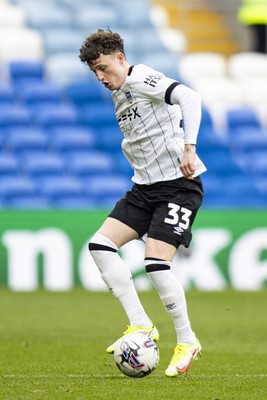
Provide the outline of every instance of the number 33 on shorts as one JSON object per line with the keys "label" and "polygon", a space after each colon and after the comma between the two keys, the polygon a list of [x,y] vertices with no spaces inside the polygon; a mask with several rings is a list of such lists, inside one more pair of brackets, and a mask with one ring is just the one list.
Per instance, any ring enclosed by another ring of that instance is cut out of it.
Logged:
{"label": "number 33 on shorts", "polygon": [[168,203],[169,212],[168,213],[169,218],[165,217],[164,222],[168,224],[175,225],[180,228],[184,229],[188,229],[188,228],[190,224],[190,217],[192,213],[192,211],[184,207],[180,207],[179,205],[172,203]]}

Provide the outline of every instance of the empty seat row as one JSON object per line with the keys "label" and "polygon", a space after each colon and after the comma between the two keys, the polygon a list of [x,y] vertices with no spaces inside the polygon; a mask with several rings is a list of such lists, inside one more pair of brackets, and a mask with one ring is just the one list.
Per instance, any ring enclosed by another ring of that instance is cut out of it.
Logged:
{"label": "empty seat row", "polygon": [[25,205],[27,200],[31,202],[42,200],[48,204],[53,207],[67,201],[74,203],[83,201],[88,207],[88,204],[100,206],[103,204],[107,205],[109,199],[113,201],[115,197],[118,199],[130,188],[131,184],[129,180],[119,175],[110,175],[100,177],[91,177],[84,179],[80,179],[72,177],[58,177],[39,179],[33,179],[26,177],[0,178],[0,205],[7,207],[14,207],[23,201]]}
{"label": "empty seat row", "polygon": [[225,129],[226,117],[225,113],[234,108],[240,108],[244,115],[246,111],[241,109],[246,109],[248,113],[255,112],[260,123],[263,127],[267,127],[267,55],[254,52],[247,52],[235,53],[226,59],[222,54],[217,53],[213,53],[197,52],[199,53],[185,54],[179,59],[179,74],[182,80],[187,83],[199,92],[202,98],[203,104],[209,109],[217,129],[222,131]]}
{"label": "empty seat row", "polygon": [[54,153],[41,153],[37,151],[28,152],[18,155],[13,153],[5,152],[0,152],[0,176],[12,177],[20,176],[51,177],[73,175],[82,177],[89,176],[99,176],[104,174],[109,175],[116,172],[129,177],[134,173],[129,164],[120,153],[116,153],[116,160],[111,155],[99,150],[90,151],[74,150],[66,154]]}
{"label": "empty seat row", "polygon": [[[35,178],[37,177],[0,177],[0,207],[11,208],[25,206],[32,207],[34,203],[40,206],[42,202],[47,207],[60,207],[63,205],[73,208],[83,206],[87,208],[89,207],[114,206],[115,202],[128,190],[131,188],[132,184],[129,179],[119,174],[110,174],[99,176],[90,176],[85,178],[70,176]],[[267,188],[266,181],[260,180],[256,183],[249,179],[243,180],[239,178],[233,179],[221,179],[216,175],[211,173],[202,175],[205,190],[205,194],[203,206],[211,208],[234,208],[238,203],[238,208],[244,208],[259,207],[266,208],[267,204]],[[257,190],[257,185],[261,189]]]}
{"label": "empty seat row", "polygon": [[140,1],[135,2],[135,7],[131,7],[130,3],[119,1],[108,4],[107,1],[104,5],[97,2],[84,2],[82,6],[78,3],[67,3],[46,1],[46,2],[35,0],[34,2],[30,1],[17,1],[17,7],[23,10],[25,15],[27,24],[36,29],[40,29],[50,27],[69,27],[71,26],[84,27],[87,31],[90,26],[95,27],[103,26],[104,28],[115,25],[129,27],[129,26],[136,27],[146,26],[151,23],[149,12],[149,3],[146,1]]}
{"label": "empty seat row", "polygon": [[240,179],[240,176],[225,179],[225,177],[220,177],[210,171],[211,172],[203,174],[202,178],[205,191],[205,195],[203,201],[203,207],[211,209],[266,209],[267,205],[267,190],[266,180],[261,180],[262,186],[253,180],[252,178]]}
{"label": "empty seat row", "polygon": [[[113,203],[123,192],[110,191],[112,187],[120,187],[120,179],[130,185],[131,168],[122,155],[118,156],[119,147],[122,137],[117,125],[112,104],[98,90],[99,101],[93,102],[94,94],[88,92],[91,85],[74,84],[59,91],[57,85],[55,92],[49,92],[53,85],[42,91],[45,85],[44,77],[42,73],[35,79],[43,82],[35,85],[35,89],[31,93],[30,86],[21,80],[17,83],[23,92],[10,107],[3,106],[0,110],[0,143],[2,151],[2,177],[0,177],[0,203],[5,207],[18,207],[26,204],[37,205],[73,207],[79,205],[90,206]],[[218,204],[232,206],[238,203],[238,193],[248,193],[250,187],[250,197],[242,196],[243,204],[253,204],[253,195],[258,206],[264,204],[263,194],[266,187],[262,179],[252,185],[242,171],[243,166],[236,163],[236,154],[243,153],[233,145],[235,140],[224,140],[218,137],[213,129],[213,123],[208,111],[203,112],[203,121],[199,138],[200,154],[210,170],[203,178],[206,189],[205,205]],[[212,172],[221,186],[209,184]],[[253,116],[248,113],[243,121],[245,126],[250,119],[252,126]],[[222,182],[227,182],[228,190],[221,195]],[[114,153],[107,158],[107,154],[96,152],[100,149]],[[240,121],[240,114],[236,113],[236,121]],[[262,149],[264,139],[259,143]],[[238,130],[237,122],[232,122]],[[13,156],[13,160],[8,159],[8,155]],[[233,131],[233,125],[227,134]],[[255,194],[251,190],[255,186]],[[127,177],[123,174],[127,170]],[[209,147],[214,147],[210,152]],[[32,80],[28,77],[28,83]]]}
{"label": "empty seat row", "polygon": [[97,143],[97,136],[90,130],[78,126],[73,128],[67,128],[61,129],[57,128],[46,131],[40,129],[20,127],[7,130],[4,133],[0,134],[0,146],[2,150],[10,151],[17,153],[32,151],[46,152],[53,149],[62,152],[77,150],[88,150],[100,146],[100,143]]}
{"label": "empty seat row", "polygon": [[[47,115],[54,120],[55,116],[59,119],[60,114],[62,119],[77,116],[77,111],[81,110],[79,118],[83,123],[88,124],[92,123],[97,124],[98,117],[105,118],[107,122],[114,123],[115,119],[114,114],[114,107],[109,94],[102,89],[100,85],[96,82],[73,83],[67,86],[64,90],[57,85],[45,80],[29,80],[26,78],[21,78],[20,84],[6,85],[0,85],[0,102],[1,106],[0,121],[0,125],[10,124],[13,118],[15,124],[16,119],[31,119],[31,113],[35,114],[38,110],[38,115],[34,119],[45,119]],[[231,106],[228,102],[228,107],[225,111],[224,120],[224,128],[233,131],[240,128],[260,128],[264,126],[256,109],[248,106]],[[206,121],[204,115],[204,125],[207,121],[211,126],[213,123],[212,119]],[[55,110],[54,106],[56,103],[59,107]],[[215,104],[213,104],[214,109],[218,112]],[[230,91],[227,96],[231,95]]]}
{"label": "empty seat row", "polygon": [[185,54],[180,58],[179,67],[180,74],[183,80],[189,82],[200,81],[205,78],[214,78],[225,77],[241,79],[245,78],[266,77],[267,75],[267,55],[262,53],[252,52],[242,52],[233,54],[226,59],[224,55],[214,52],[196,52]]}
{"label": "empty seat row", "polygon": [[[88,72],[82,65],[78,57],[80,47],[86,36],[100,28],[105,29],[109,28],[120,33],[124,39],[126,49],[130,63],[135,64],[149,60],[152,66],[174,77],[178,77],[177,64],[179,60],[179,56],[185,47],[178,35],[166,29],[164,34],[155,26],[151,17],[151,4],[146,1],[135,2],[135,8],[123,1],[101,4],[97,2],[85,2],[83,6],[79,5],[75,6],[69,2],[68,3],[51,1],[44,2],[38,1],[17,1],[10,9],[21,13],[23,22],[16,25],[0,25],[1,36],[7,38],[0,42],[0,60],[25,59],[41,59],[45,60],[49,77],[55,81],[64,84],[69,83],[73,79],[85,79]],[[176,42],[176,46],[172,46],[170,51],[170,42]],[[59,74],[61,64],[65,65]],[[179,48],[177,42],[182,42]],[[135,46],[137,41],[139,45]]]}
{"label": "empty seat row", "polygon": [[50,103],[46,105],[43,104],[38,107],[32,108],[25,105],[13,105],[9,106],[5,105],[0,108],[0,128],[3,129],[11,128],[16,126],[25,127],[36,126],[44,128],[75,126],[80,123],[86,126],[93,128],[108,127],[117,126],[112,103],[99,106],[95,104],[84,110],[80,110],[72,104],[65,103],[61,103],[56,106]]}
{"label": "empty seat row", "polygon": [[58,85],[46,79],[39,79],[36,75],[29,76],[25,75],[16,76],[12,82],[0,84],[0,102],[1,106],[14,104],[15,103],[22,103],[29,106],[58,103],[69,101],[80,107],[86,105],[92,105],[98,103],[107,103],[111,104],[111,98],[101,87],[97,82],[78,82],[70,84],[63,89]]}

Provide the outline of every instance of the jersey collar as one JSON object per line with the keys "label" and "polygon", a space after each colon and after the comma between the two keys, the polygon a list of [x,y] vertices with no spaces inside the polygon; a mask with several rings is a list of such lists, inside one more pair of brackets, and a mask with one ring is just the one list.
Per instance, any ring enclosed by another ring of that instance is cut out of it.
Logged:
{"label": "jersey collar", "polygon": [[133,65],[131,66],[130,67],[128,71],[128,74],[126,75],[130,76],[134,67]]}

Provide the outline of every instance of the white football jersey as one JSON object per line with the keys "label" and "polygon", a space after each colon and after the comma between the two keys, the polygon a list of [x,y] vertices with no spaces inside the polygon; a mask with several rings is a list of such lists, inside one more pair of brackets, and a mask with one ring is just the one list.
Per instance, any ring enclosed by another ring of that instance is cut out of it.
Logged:
{"label": "white football jersey", "polygon": [[[178,82],[147,66],[139,64],[130,69],[129,73],[125,82],[120,89],[113,92],[112,96],[115,106],[115,113],[121,130],[124,136],[122,143],[122,151],[130,163],[134,171],[133,182],[140,184],[150,184],[161,181],[172,180],[183,176],[179,168],[180,163],[183,155],[184,145],[184,133],[182,125],[182,115],[179,105],[170,105],[170,96],[172,89],[178,85]],[[204,165],[197,156],[195,164],[196,168],[195,177],[206,170]]]}

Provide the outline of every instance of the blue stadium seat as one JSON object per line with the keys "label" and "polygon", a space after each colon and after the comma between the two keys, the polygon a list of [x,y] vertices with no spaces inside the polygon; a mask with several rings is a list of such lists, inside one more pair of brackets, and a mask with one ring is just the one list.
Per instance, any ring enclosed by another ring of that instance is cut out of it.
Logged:
{"label": "blue stadium seat", "polygon": [[0,82],[0,107],[2,107],[6,105],[8,106],[13,104],[14,102],[14,90],[12,86],[7,84],[1,84]]}
{"label": "blue stadium seat", "polygon": [[47,55],[45,62],[46,74],[47,78],[52,81],[63,86],[63,87],[75,81],[84,81],[89,80],[94,78],[93,74],[88,70],[88,67],[81,62],[78,56],[78,51],[73,52],[59,53]]}
{"label": "blue stadium seat", "polygon": [[18,176],[16,177],[11,177],[1,178],[0,181],[0,198],[2,198],[3,202],[8,203],[6,202],[11,201],[15,198],[17,198],[25,196],[33,196],[37,193],[36,190],[37,189],[35,184],[32,180],[27,177],[22,177]]}
{"label": "blue stadium seat", "polygon": [[35,123],[41,127],[46,129],[46,128],[67,127],[77,125],[78,119],[78,115],[77,111],[75,107],[68,104],[63,104],[63,102],[60,106],[56,107],[52,105],[45,106],[45,105],[40,106],[39,110],[35,113],[34,118]]}
{"label": "blue stadium seat", "polygon": [[267,179],[267,154],[266,150],[262,149],[261,150],[255,151],[251,151],[246,159],[246,165],[248,170],[250,174],[254,174],[256,176],[265,176]]}
{"label": "blue stadium seat", "polygon": [[77,9],[73,16],[74,20],[74,26],[84,32],[85,35],[92,33],[99,28],[105,29],[110,26],[111,30],[116,25],[118,18],[117,14],[112,5],[105,5],[104,7],[100,4],[94,3]]}
{"label": "blue stadium seat", "polygon": [[242,128],[235,128],[235,135],[232,135],[229,144],[233,152],[241,152],[249,154],[250,152],[264,150],[267,152],[267,133],[261,129],[249,127],[247,129],[245,126]]}
{"label": "blue stadium seat", "polygon": [[98,103],[101,105],[105,100],[105,96],[99,82],[89,81],[91,82],[74,82],[66,86],[64,91],[66,96],[72,100],[77,106],[82,107]]}
{"label": "blue stadium seat", "polygon": [[80,30],[72,28],[50,28],[42,30],[44,47],[46,54],[49,55],[58,53],[63,52],[78,52],[78,51],[82,44],[84,36],[81,34]]}
{"label": "blue stadium seat", "polygon": [[178,68],[179,62],[179,58],[177,55],[173,54],[167,50],[163,50],[163,51],[153,53],[153,52],[146,54],[142,55],[139,60],[139,63],[142,63],[148,65],[156,70],[165,74],[166,76],[176,80],[179,80],[179,73]]}
{"label": "blue stadium seat", "polygon": [[107,195],[101,198],[102,199],[97,199],[97,203],[98,209],[104,210],[108,210],[109,211],[113,209],[117,202],[123,196],[119,196]]}
{"label": "blue stadium seat", "polygon": [[209,130],[213,131],[214,127],[213,125],[213,121],[211,115],[209,111],[206,107],[202,106],[201,124],[200,125],[200,132],[203,130]]}
{"label": "blue stadium seat", "polygon": [[[149,54],[154,55],[152,54],[164,52],[166,56],[172,58],[172,54],[163,44],[156,29],[153,26],[144,24],[146,25],[138,29],[138,34],[141,40],[138,42],[138,46],[135,45],[135,49],[132,48],[130,52],[135,51],[136,56],[140,57],[140,62],[142,62],[143,57],[147,57]],[[132,35],[135,36],[134,32],[132,32]],[[134,29],[136,30],[136,26]]]}
{"label": "blue stadium seat", "polygon": [[21,127],[16,127],[18,128],[9,129],[6,137],[5,144],[6,148],[16,153],[21,153],[31,151],[46,152],[48,149],[48,141],[47,137],[43,131],[38,129]]}
{"label": "blue stadium seat", "polygon": [[5,141],[4,139],[6,136],[6,131],[1,129],[0,130],[0,151],[2,151],[4,146]]}
{"label": "blue stadium seat", "polygon": [[161,39],[158,32],[155,28],[151,23],[143,25],[143,22],[139,19],[140,24],[142,25],[138,28],[137,26],[132,27],[130,26],[128,27],[119,23],[117,27],[113,29],[120,34],[124,41],[124,44],[127,57],[130,63],[143,63],[143,59],[149,54],[160,53],[164,52],[165,56],[169,54],[171,58],[171,52],[166,48]]}
{"label": "blue stadium seat", "polygon": [[27,83],[22,85],[17,92],[17,98],[28,106],[45,105],[47,104],[52,105],[59,105],[63,100],[63,96],[60,88],[56,85],[50,82],[43,80],[43,81]]}
{"label": "blue stadium seat", "polygon": [[201,156],[214,151],[229,152],[229,146],[228,139],[227,135],[217,135],[213,128],[208,127],[204,127],[204,124],[200,129],[199,134],[197,140],[197,152],[201,158]]}
{"label": "blue stadium seat", "polygon": [[125,51],[126,51],[127,58],[130,63],[132,62],[131,54],[133,54],[135,55],[138,50],[138,46],[136,44],[136,38],[135,31],[127,27],[123,27],[119,26],[117,27],[115,27],[114,31],[118,32],[121,36],[123,38]]}
{"label": "blue stadium seat", "polygon": [[65,170],[65,162],[64,158],[57,154],[52,153],[40,154],[32,153],[28,153],[23,159],[23,169],[25,173],[34,178],[60,177],[64,176]]}
{"label": "blue stadium seat", "polygon": [[205,194],[203,203],[208,206],[218,199],[220,199],[223,192],[223,188],[222,183],[223,185],[223,180],[214,174],[210,173],[211,172],[207,172],[203,174],[202,174],[201,178],[203,183],[204,192]]}
{"label": "blue stadium seat", "polygon": [[43,6],[41,4],[36,6],[32,3],[32,7],[28,7],[26,11],[26,21],[28,26],[34,29],[41,31],[42,29],[53,28],[71,28],[73,21],[73,15],[65,8],[59,7],[54,5],[53,3],[45,2]]}
{"label": "blue stadium seat", "polygon": [[42,61],[21,60],[19,61],[9,61],[8,68],[11,81],[14,85],[18,85],[22,83],[33,82],[41,82],[44,78],[44,65]]}
{"label": "blue stadium seat", "polygon": [[81,177],[87,177],[101,175],[110,175],[111,172],[112,174],[114,162],[112,157],[104,152],[94,151],[89,152],[72,152],[67,159],[67,163],[70,174],[71,172],[74,176]]}
{"label": "blue stadium seat", "polygon": [[95,177],[91,177],[85,180],[85,190],[88,197],[97,199],[100,203],[104,198],[109,197],[120,199],[125,193],[128,190],[132,187],[132,183],[129,179],[122,175],[116,174],[106,176],[104,175]]}
{"label": "blue stadium seat", "polygon": [[5,105],[0,108],[0,128],[3,129],[21,126],[22,127],[30,127],[32,123],[32,114],[30,110],[26,107],[23,105],[21,105],[14,104],[9,106]]}
{"label": "blue stadium seat", "polygon": [[83,195],[79,196],[77,196],[71,197],[73,196],[55,198],[51,201],[50,202],[50,206],[54,208],[57,208],[67,210],[74,210],[99,209],[97,202],[93,200],[95,199],[90,199]]}
{"label": "blue stadium seat", "polygon": [[38,185],[38,189],[41,195],[45,196],[52,202],[57,201],[60,199],[75,198],[81,198],[84,193],[84,189],[83,185],[79,180],[72,177],[65,176],[67,177],[57,177],[40,179],[36,180],[36,184]]}
{"label": "blue stadium seat", "polygon": [[53,128],[49,132],[50,139],[49,141],[52,148],[57,151],[64,153],[78,151],[88,151],[93,149],[96,143],[96,136],[92,131],[87,128],[78,126],[73,127]]}
{"label": "blue stadium seat", "polygon": [[98,141],[98,145],[100,149],[113,153],[114,151],[116,152],[121,148],[121,144],[123,139],[124,138],[122,133],[119,128],[118,124],[115,126],[108,126],[99,130]]}
{"label": "blue stadium seat", "polygon": [[16,196],[11,198],[7,201],[4,204],[6,208],[16,209],[35,210],[41,210],[50,209],[51,207],[48,199],[45,197],[34,194],[30,195],[28,195]]}
{"label": "blue stadium seat", "polygon": [[237,177],[233,177],[227,181],[227,188],[226,190],[232,200],[232,204],[234,204],[239,207],[251,208],[265,205],[266,208],[267,204],[267,198],[261,192],[257,186],[255,180],[248,176],[244,177],[246,178],[241,179]]}
{"label": "blue stadium seat", "polygon": [[265,200],[265,204],[267,207],[267,179],[265,175],[265,177],[259,176],[257,178],[256,176],[255,183],[256,185],[261,194],[264,196]]}
{"label": "blue stadium seat", "polygon": [[239,209],[245,209],[243,210],[266,208],[267,204],[266,198],[265,197],[255,192],[253,193],[246,193],[246,195],[239,196],[236,193],[232,195],[228,193],[214,194],[206,193],[203,200],[202,207],[205,209],[223,210],[224,209],[232,210]]}
{"label": "blue stadium seat", "polygon": [[[134,29],[136,33],[142,28],[153,27],[151,20],[149,12],[149,2],[141,0],[135,0],[134,8],[130,2],[121,1],[117,1],[116,4],[117,22],[117,26],[128,29]],[[142,38],[140,35],[140,39]]]}
{"label": "blue stadium seat", "polygon": [[208,151],[203,155],[202,159],[206,166],[208,170],[214,173],[218,176],[224,177],[228,177],[229,179],[234,176],[239,176],[241,180],[244,177],[243,172],[239,167],[237,163],[234,158],[229,151],[228,148],[219,148],[213,150],[208,149]]}
{"label": "blue stadium seat", "polygon": [[203,201],[203,208],[224,209],[234,209],[238,208],[249,209],[257,207],[267,207],[267,198],[262,195],[259,190],[257,190],[255,182],[244,174],[243,177],[234,175],[226,177],[219,176],[212,172],[209,171],[201,176],[202,178],[205,195]]}
{"label": "blue stadium seat", "polygon": [[235,135],[235,130],[245,128],[260,129],[261,125],[259,118],[255,109],[250,107],[241,107],[237,108],[232,108],[228,110],[226,110],[226,120],[227,128],[229,132],[230,135]]}
{"label": "blue stadium seat", "polygon": [[119,174],[124,175],[129,178],[130,180],[134,173],[134,172],[130,164],[121,151],[114,151],[113,155],[114,161],[115,159],[114,166],[114,172],[118,173]]}
{"label": "blue stadium seat", "polygon": [[267,178],[267,161],[266,150],[262,150],[250,151],[249,153],[243,152],[236,152],[235,156],[237,164],[245,171],[247,171],[247,174],[255,177],[258,176],[266,176]]}
{"label": "blue stadium seat", "polygon": [[19,171],[19,163],[17,158],[14,154],[6,152],[0,152],[0,177],[5,177],[14,176],[18,175]]}
{"label": "blue stadium seat", "polygon": [[108,127],[112,128],[113,127],[117,127],[118,125],[114,112],[114,106],[111,102],[107,104],[103,104],[100,108],[98,104],[93,104],[89,106],[83,108],[82,112],[80,112],[79,117],[79,121],[84,125],[90,127],[94,129],[106,128]]}

